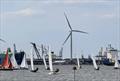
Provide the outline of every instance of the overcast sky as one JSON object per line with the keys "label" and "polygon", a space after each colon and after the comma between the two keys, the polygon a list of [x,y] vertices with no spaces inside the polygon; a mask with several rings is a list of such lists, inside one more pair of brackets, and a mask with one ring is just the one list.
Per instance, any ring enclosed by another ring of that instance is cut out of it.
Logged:
{"label": "overcast sky", "polygon": [[[120,4],[119,6],[120,2],[119,0],[0,0],[0,38],[4,39],[8,43],[4,43],[0,42],[1,51],[2,50],[4,50],[8,47],[13,47],[13,43],[15,43],[17,47],[18,50],[23,50],[28,54],[30,53],[30,49],[31,47],[30,42],[34,42],[39,45],[43,44],[46,45],[51,45],[52,51],[53,49],[57,55],[63,42],[66,38],[68,35],[70,30],[68,26],[67,22],[64,16],[64,12],[67,14],[68,18],[73,29],[84,31],[89,33],[88,35],[80,33],[73,33],[73,51],[74,57],[79,56],[81,56],[82,53],[86,56],[90,54],[93,55],[97,55],[100,48],[100,47],[104,47],[105,48],[108,44],[112,44],[113,48],[120,49],[120,19]],[[68,40],[64,46],[63,56],[66,57],[70,57],[70,40]]]}

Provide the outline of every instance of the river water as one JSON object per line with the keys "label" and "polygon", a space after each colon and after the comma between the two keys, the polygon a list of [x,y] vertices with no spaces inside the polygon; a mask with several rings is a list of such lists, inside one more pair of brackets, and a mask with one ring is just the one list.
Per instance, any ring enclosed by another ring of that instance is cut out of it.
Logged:
{"label": "river water", "polygon": [[[49,75],[48,72],[49,74],[49,70],[45,70],[44,66],[42,65],[37,65],[39,66],[34,66],[39,68],[38,72],[34,73],[30,72],[30,70],[22,70],[6,71],[0,71],[0,81],[74,81],[74,76],[73,65],[55,65],[54,68],[58,68],[60,69],[59,73],[58,73],[54,75]],[[81,69],[75,71],[75,81],[120,81],[120,69],[114,69],[114,67],[112,66],[106,66],[102,65],[100,66],[100,70],[94,70],[93,66],[91,65],[83,65]]]}

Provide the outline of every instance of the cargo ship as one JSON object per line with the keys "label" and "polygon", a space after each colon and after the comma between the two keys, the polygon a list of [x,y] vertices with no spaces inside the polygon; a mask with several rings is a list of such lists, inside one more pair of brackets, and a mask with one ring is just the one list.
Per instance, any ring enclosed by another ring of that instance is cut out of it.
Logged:
{"label": "cargo ship", "polygon": [[[109,44],[107,48],[106,46],[106,48],[103,52],[103,48],[100,49],[99,54],[99,55],[95,56],[99,59],[97,60],[100,60],[104,65],[113,66],[115,62],[115,57],[119,57],[118,56],[119,51],[111,46],[111,44]],[[120,64],[120,60],[118,60],[119,62]]]}

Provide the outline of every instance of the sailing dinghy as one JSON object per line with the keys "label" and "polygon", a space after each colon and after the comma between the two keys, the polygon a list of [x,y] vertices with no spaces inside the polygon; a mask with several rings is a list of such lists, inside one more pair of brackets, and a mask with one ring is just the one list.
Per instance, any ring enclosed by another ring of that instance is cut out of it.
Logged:
{"label": "sailing dinghy", "polygon": [[37,72],[38,70],[38,68],[34,69],[33,56],[33,49],[31,49],[31,55],[30,59],[31,63],[31,72]]}
{"label": "sailing dinghy", "polygon": [[25,69],[27,70],[28,69],[28,65],[26,59],[26,54],[24,54],[20,67],[20,69],[26,70]]}
{"label": "sailing dinghy", "polygon": [[15,58],[15,53],[13,53],[10,59],[10,60],[12,64],[14,69],[19,69],[19,67]]}
{"label": "sailing dinghy", "polygon": [[50,69],[47,65],[44,53],[43,55],[43,59],[44,65],[46,70],[50,70]]}
{"label": "sailing dinghy", "polygon": [[95,69],[95,70],[99,70],[99,66],[98,68],[96,61],[94,57],[92,57],[93,65]]}
{"label": "sailing dinghy", "polygon": [[116,54],[115,59],[114,69],[119,69],[119,64],[117,55]]}
{"label": "sailing dinghy", "polygon": [[3,58],[2,66],[1,64],[0,70],[6,70],[4,71],[9,70],[13,70],[13,67],[11,61],[9,60],[8,49],[5,56],[4,60]]}
{"label": "sailing dinghy", "polygon": [[77,58],[77,69],[80,69],[81,67],[79,60],[79,58]]}
{"label": "sailing dinghy", "polygon": [[52,57],[52,52],[50,51],[50,47],[49,50],[49,55],[48,53],[49,59],[49,65],[50,71],[49,75],[55,74],[59,72],[59,69],[54,70],[56,71],[53,70]]}

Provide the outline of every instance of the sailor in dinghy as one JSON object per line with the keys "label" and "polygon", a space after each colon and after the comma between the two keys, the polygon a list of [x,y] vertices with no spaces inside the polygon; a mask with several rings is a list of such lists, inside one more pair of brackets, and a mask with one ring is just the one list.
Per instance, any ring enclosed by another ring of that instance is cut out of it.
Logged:
{"label": "sailor in dinghy", "polygon": [[34,69],[33,56],[33,49],[31,49],[30,61],[31,63],[31,72],[37,72],[38,70],[38,68]]}
{"label": "sailor in dinghy", "polygon": [[99,66],[98,68],[95,58],[96,57],[92,57],[93,65],[95,69],[95,70],[99,70]]}
{"label": "sailor in dinghy", "polygon": [[50,51],[50,47],[49,50],[49,55],[48,53],[49,58],[49,62],[50,74],[49,72],[50,75],[55,74],[59,72],[59,71],[58,67],[54,72],[52,62],[52,56],[53,52]]}

